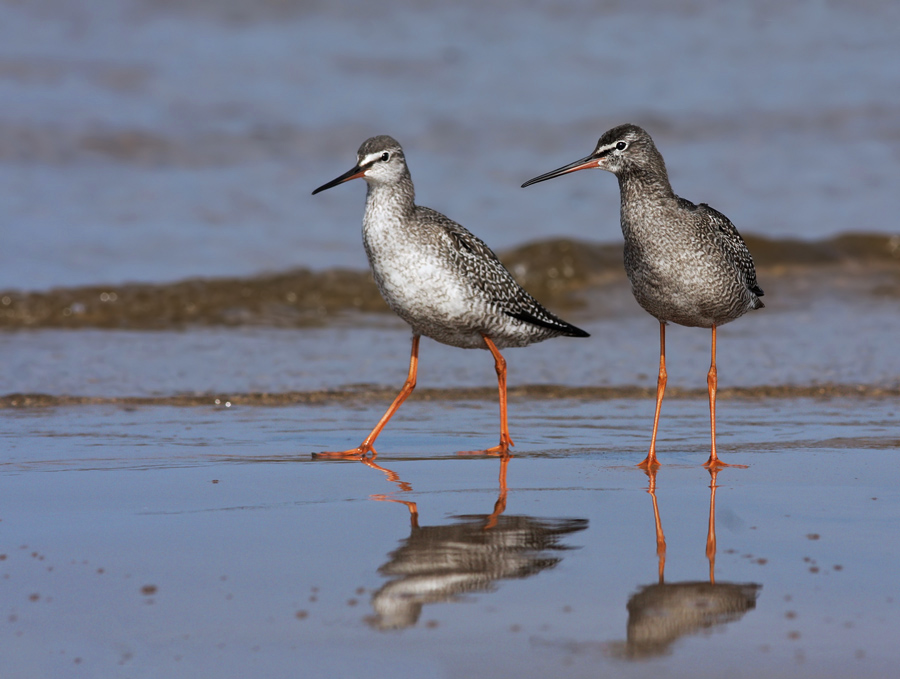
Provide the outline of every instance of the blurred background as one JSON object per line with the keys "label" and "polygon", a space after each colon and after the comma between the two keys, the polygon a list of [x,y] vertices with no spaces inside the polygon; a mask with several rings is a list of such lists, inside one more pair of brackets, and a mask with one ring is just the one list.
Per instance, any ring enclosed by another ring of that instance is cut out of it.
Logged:
{"label": "blurred background", "polygon": [[562,182],[520,190],[522,181],[588,154],[602,131],[630,121],[648,128],[666,158],[676,193],[724,211],[744,234],[815,241],[848,232],[896,233],[900,199],[900,4],[889,0],[811,0],[726,3],[701,0],[533,0],[464,0],[452,3],[415,0],[0,0],[0,290],[40,291],[57,286],[173,281],[196,276],[248,276],[300,267],[366,269],[360,234],[364,187],[360,181],[312,198],[310,190],[352,167],[359,144],[371,134],[392,134],[404,145],[420,203],[445,212],[501,251],[546,238],[619,244],[618,188],[612,175],[582,172]]}

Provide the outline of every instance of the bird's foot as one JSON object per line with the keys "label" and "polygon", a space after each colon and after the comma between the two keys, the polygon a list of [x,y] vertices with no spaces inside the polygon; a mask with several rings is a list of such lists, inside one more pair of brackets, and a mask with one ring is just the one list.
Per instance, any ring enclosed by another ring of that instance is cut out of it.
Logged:
{"label": "bird's foot", "polygon": [[362,444],[356,448],[344,451],[334,452],[321,452],[312,454],[313,459],[332,459],[355,460],[363,460],[377,457],[377,453],[371,445]]}
{"label": "bird's foot", "polygon": [[479,451],[459,451],[457,455],[480,455],[495,456],[503,458],[507,458],[511,456],[509,449],[515,445],[509,436],[503,435],[499,445]]}
{"label": "bird's foot", "polygon": [[748,465],[734,464],[729,464],[721,462],[717,457],[711,456],[702,466],[709,470],[716,470],[727,467],[732,468],[748,468]]}
{"label": "bird's foot", "polygon": [[655,452],[647,456],[643,461],[636,465],[638,467],[646,471],[651,470],[655,470],[661,466],[657,459]]}

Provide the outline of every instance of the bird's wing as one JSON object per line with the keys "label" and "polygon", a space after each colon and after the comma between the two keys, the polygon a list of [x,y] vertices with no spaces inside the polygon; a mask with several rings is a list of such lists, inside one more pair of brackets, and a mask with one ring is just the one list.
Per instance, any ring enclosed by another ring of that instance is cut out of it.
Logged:
{"label": "bird's wing", "polygon": [[714,228],[719,237],[718,240],[727,259],[740,273],[743,277],[748,289],[758,296],[763,296],[763,291],[758,284],[753,259],[743,239],[731,221],[724,215],[705,203],[700,203],[697,209],[702,211],[705,221]]}
{"label": "bird's wing", "polygon": [[480,239],[464,227],[436,211],[418,206],[424,218],[420,222],[432,224],[438,229],[450,255],[450,259],[460,273],[466,276],[471,285],[482,292],[490,303],[506,315],[531,324],[579,336],[585,333],[551,313],[518,284],[493,251]]}

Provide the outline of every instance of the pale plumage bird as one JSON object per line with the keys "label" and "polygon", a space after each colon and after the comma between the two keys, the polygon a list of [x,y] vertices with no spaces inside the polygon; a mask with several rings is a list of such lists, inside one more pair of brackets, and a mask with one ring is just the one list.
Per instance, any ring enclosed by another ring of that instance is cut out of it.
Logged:
{"label": "pale plumage bird", "polygon": [[650,451],[639,467],[657,467],[656,440],[660,410],[667,379],[665,364],[665,327],[668,322],[712,329],[712,358],[707,380],[709,395],[712,445],[707,467],[727,466],[717,458],[715,404],[717,385],[716,356],[716,328],[764,305],[760,299],[763,293],[757,282],[753,260],[743,240],[729,219],[705,203],[697,205],[676,195],[671,188],[663,158],[648,133],[636,125],[625,124],[606,131],[589,156],[528,181],[522,187],[583,169],[601,168],[615,174],[620,182],[621,226],[625,240],[624,261],[634,296],[640,305],[660,321],[660,361],[656,406]]}
{"label": "pale plumage bird", "polygon": [[585,519],[553,519],[522,516],[499,516],[469,515],[455,518],[450,525],[424,526],[413,525],[410,536],[390,556],[389,561],[379,568],[379,573],[392,579],[371,595],[375,615],[367,621],[377,629],[402,629],[415,625],[425,604],[458,600],[465,594],[493,590],[501,580],[528,578],[556,566],[570,547],[564,543],[566,535],[586,529],[589,522]]}
{"label": "pale plumage bird", "polygon": [[416,385],[419,339],[423,335],[454,347],[488,349],[495,359],[500,405],[500,444],[484,452],[508,455],[511,441],[507,424],[506,363],[499,350],[508,347],[521,347],[557,336],[585,337],[589,334],[551,314],[519,285],[488,246],[465,228],[432,209],[415,205],[413,184],[400,143],[388,136],[376,136],[365,141],[358,150],[357,164],[346,173],[316,189],[315,194],[357,177],[368,183],[363,226],[363,241],[377,286],[389,306],[412,327],[412,349],[408,378],[394,402],[366,439],[355,449],[326,455],[345,457],[375,455],[374,440]]}

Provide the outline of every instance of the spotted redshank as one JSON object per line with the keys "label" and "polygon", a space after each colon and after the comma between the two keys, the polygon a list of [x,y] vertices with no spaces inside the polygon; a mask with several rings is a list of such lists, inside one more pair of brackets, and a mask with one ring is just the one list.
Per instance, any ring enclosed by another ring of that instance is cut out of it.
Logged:
{"label": "spotted redshank", "polygon": [[579,170],[597,168],[611,172],[617,176],[620,188],[621,226],[625,240],[624,261],[634,296],[640,305],[660,322],[660,357],[655,416],[649,454],[638,466],[648,469],[659,465],[656,454],[656,437],[661,406],[667,379],[665,364],[665,327],[668,322],[712,329],[711,364],[707,377],[711,423],[711,454],[704,466],[710,468],[727,466],[717,457],[715,405],[717,385],[716,356],[716,328],[764,305],[752,258],[743,240],[729,219],[705,203],[697,205],[676,195],[672,190],[663,158],[648,133],[636,125],[625,124],[606,131],[589,156],[530,180],[523,187]]}
{"label": "spotted redshank", "polygon": [[487,349],[493,354],[499,389],[500,413],[500,444],[483,452],[507,456],[513,443],[508,432],[506,387],[507,369],[500,348],[520,347],[558,336],[588,337],[587,333],[551,314],[520,286],[488,246],[466,229],[435,210],[415,205],[413,184],[400,143],[388,136],[376,136],[365,141],[358,150],[356,165],[346,173],[314,190],[313,195],[355,178],[363,178],[368,185],[363,225],[363,242],[377,286],[389,306],[412,327],[412,348],[408,377],[396,399],[365,440],[356,449],[319,455],[339,457],[357,457],[375,454],[374,443],[381,430],[416,386],[419,340],[422,335],[455,347]]}

